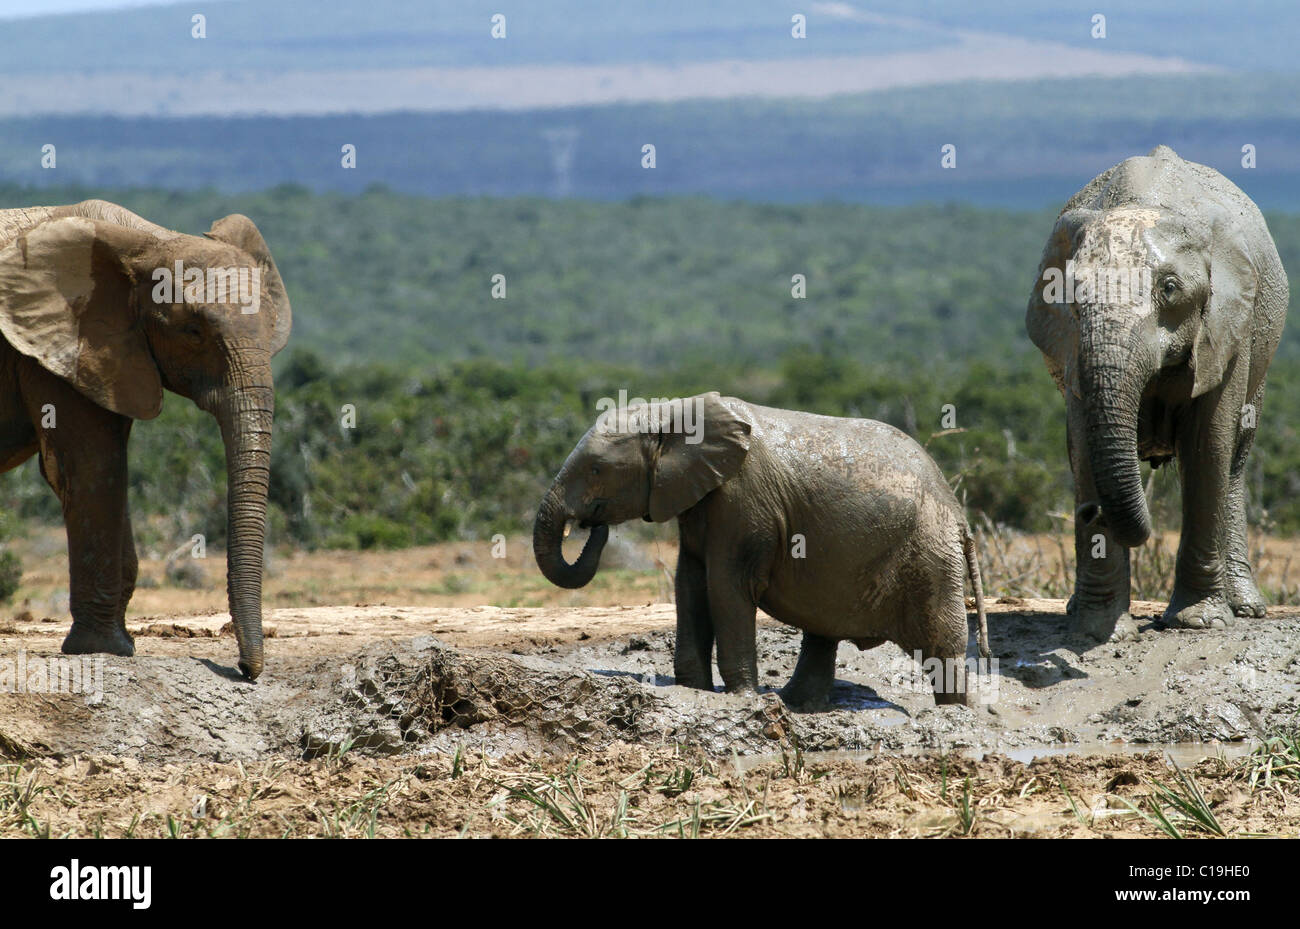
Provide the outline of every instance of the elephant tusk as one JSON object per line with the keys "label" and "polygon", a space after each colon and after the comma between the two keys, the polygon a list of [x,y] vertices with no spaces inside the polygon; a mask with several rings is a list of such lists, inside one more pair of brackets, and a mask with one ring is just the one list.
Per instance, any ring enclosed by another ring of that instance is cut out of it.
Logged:
{"label": "elephant tusk", "polygon": [[569,536],[571,531],[572,523],[570,520],[565,520],[562,534],[562,538],[567,540]]}

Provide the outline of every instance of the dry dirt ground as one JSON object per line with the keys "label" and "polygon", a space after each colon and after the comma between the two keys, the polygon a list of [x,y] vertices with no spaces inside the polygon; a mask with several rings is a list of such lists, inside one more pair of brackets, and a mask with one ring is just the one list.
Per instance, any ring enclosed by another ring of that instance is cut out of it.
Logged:
{"label": "dry dirt ground", "polygon": [[[774,693],[792,673],[799,635],[765,618],[759,625],[760,668],[771,686],[757,696],[709,694],[673,686],[671,662],[674,607],[662,601],[670,555],[662,543],[614,545],[611,566],[590,591],[558,592],[530,571],[523,540],[514,540],[507,560],[492,560],[485,545],[441,546],[398,553],[331,553],[273,559],[267,585],[267,670],[255,685],[234,679],[235,643],[221,606],[222,564],[215,557],[195,590],[173,589],[161,562],[147,559],[129,623],[138,643],[135,659],[106,658],[88,666],[94,693],[0,693],[0,835],[742,835],[754,836],[1300,834],[1300,609],[1276,607],[1267,618],[1211,631],[1157,630],[1158,602],[1134,604],[1143,635],[1136,642],[1096,647],[1072,635],[1061,601],[1008,598],[991,606],[989,624],[996,669],[984,676],[975,706],[935,708],[909,658],[891,644],[865,652],[842,644],[831,706],[819,712],[791,713]],[[0,622],[0,661],[49,668],[68,625],[58,606],[59,556],[35,540],[16,618]]]}

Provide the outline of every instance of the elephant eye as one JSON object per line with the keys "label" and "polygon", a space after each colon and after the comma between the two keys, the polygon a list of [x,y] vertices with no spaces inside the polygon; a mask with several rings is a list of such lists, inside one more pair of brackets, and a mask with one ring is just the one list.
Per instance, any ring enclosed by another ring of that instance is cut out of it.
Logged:
{"label": "elephant eye", "polygon": [[1163,294],[1166,298],[1172,297],[1178,290],[1179,286],[1176,280],[1172,278],[1167,278],[1164,282],[1161,289]]}
{"label": "elephant eye", "polygon": [[600,468],[596,465],[591,466],[591,476],[598,476],[600,473]]}

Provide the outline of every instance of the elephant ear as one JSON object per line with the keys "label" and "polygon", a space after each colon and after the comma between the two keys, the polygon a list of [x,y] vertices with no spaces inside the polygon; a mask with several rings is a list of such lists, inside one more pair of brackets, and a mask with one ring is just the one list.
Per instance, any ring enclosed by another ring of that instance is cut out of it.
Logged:
{"label": "elephant ear", "polygon": [[1065,298],[1067,264],[1076,250],[1079,233],[1085,218],[1082,211],[1077,210],[1064,213],[1059,217],[1046,243],[1026,313],[1026,328],[1032,342],[1043,353],[1050,373],[1062,393],[1071,392],[1077,397],[1081,396],[1075,361],[1077,353],[1077,326],[1069,304]]}
{"label": "elephant ear", "polygon": [[1242,335],[1247,332],[1258,288],[1258,275],[1252,256],[1240,230],[1225,214],[1215,225],[1210,254],[1209,278],[1210,294],[1204,308],[1200,327],[1192,348],[1191,363],[1194,375],[1192,398],[1210,392],[1222,382],[1227,370],[1240,348]]}
{"label": "elephant ear", "polygon": [[649,501],[649,516],[653,522],[664,522],[687,510],[739,471],[749,449],[752,424],[715,392],[682,400],[684,430],[679,422],[676,429],[667,419],[671,414],[665,405],[659,424],[660,449],[653,473]]}
{"label": "elephant ear", "polygon": [[153,418],[161,411],[162,387],[158,368],[151,353],[133,294],[135,279],[130,267],[157,247],[157,241],[146,232],[82,217],[69,216],[47,221],[31,229],[0,250],[0,331],[13,347],[68,383],[103,408],[137,419]]}
{"label": "elephant ear", "polygon": [[232,214],[214,222],[205,236],[210,239],[232,245],[249,254],[257,261],[261,269],[261,291],[259,307],[270,307],[271,313],[269,338],[271,355],[278,353],[286,344],[291,330],[292,312],[280,275],[266,243],[253,221],[243,214]]}

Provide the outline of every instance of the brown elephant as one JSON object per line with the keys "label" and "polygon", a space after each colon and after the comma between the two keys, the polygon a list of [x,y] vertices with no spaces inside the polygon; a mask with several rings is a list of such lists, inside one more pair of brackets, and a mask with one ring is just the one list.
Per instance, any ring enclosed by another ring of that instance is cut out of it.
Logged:
{"label": "brown elephant", "polygon": [[251,219],[235,214],[216,221],[203,238],[170,231],[111,203],[92,199],[69,206],[0,210],[0,470],[10,470],[38,452],[41,472],[61,501],[68,541],[72,627],[61,648],[67,654],[102,653],[131,656],[135,648],[123,620],[137,577],[137,561],[127,501],[127,440],[133,421],[159,415],[164,387],[187,398],[216,418],[225,444],[228,484],[228,598],[244,676],[254,680],[263,670],[261,603],[264,534],[274,400],[270,358],[285,345],[291,328],[291,309],[269,249]]}

